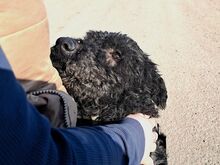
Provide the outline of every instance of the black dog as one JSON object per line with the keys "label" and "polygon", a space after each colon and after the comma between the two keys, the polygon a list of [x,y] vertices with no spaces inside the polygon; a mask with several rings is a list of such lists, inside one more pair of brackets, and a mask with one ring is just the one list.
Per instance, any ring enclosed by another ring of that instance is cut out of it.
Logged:
{"label": "black dog", "polygon": [[[60,38],[56,41],[56,45],[51,48],[51,59],[54,67],[57,69],[68,92],[76,101],[78,105],[79,118],[94,121],[97,123],[103,123],[116,121],[120,120],[129,114],[140,112],[151,116],[152,117],[158,117],[158,109],[164,109],[166,105],[167,95],[165,84],[158,71],[156,66],[139,47],[135,41],[134,41],[126,35],[119,33],[99,32],[91,31],[87,33],[84,39]],[[165,136],[160,134],[157,144],[157,148],[155,152],[151,154],[155,164],[167,164],[165,145]]]}

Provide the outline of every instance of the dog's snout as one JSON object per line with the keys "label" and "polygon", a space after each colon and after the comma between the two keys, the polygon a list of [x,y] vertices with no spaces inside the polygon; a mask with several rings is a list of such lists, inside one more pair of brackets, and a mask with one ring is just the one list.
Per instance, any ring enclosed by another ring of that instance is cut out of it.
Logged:
{"label": "dog's snout", "polygon": [[59,45],[61,49],[61,51],[68,52],[66,53],[71,52],[72,52],[76,49],[77,45],[77,43],[74,39],[67,37],[62,37],[60,38],[56,41],[56,45]]}

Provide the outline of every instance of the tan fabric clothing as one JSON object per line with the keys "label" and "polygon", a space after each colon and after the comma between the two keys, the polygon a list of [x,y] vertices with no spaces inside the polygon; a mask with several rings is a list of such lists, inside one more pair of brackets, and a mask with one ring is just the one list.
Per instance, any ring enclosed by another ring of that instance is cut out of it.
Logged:
{"label": "tan fabric clothing", "polygon": [[66,91],[62,84],[61,80],[56,70],[52,67],[51,62],[49,58],[49,44],[48,21],[43,2],[40,0],[39,1],[33,0],[13,0],[15,1],[2,0],[0,3],[0,42],[1,46],[10,62],[17,78],[17,79],[22,80],[22,84],[27,93],[28,92],[40,87],[47,87],[49,82],[51,87],[51,84],[59,90]]}
{"label": "tan fabric clothing", "polygon": [[[53,127],[72,127],[76,125],[77,110],[76,103],[69,95],[64,93],[66,91],[59,76],[57,71],[53,67],[49,58],[50,50],[49,44],[48,21],[43,2],[40,0],[15,0],[11,1],[5,0],[0,0],[0,45],[5,53],[11,65],[16,77],[21,83],[27,94],[29,101],[38,108],[39,112],[48,117]],[[29,92],[38,91],[44,91],[45,93],[33,95]],[[45,92],[48,89],[65,91],[61,92],[56,91],[53,93]]]}

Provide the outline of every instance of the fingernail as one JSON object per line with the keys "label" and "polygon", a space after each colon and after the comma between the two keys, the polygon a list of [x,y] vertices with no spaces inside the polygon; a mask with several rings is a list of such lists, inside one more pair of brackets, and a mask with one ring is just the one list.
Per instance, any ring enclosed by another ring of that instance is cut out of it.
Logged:
{"label": "fingernail", "polygon": [[156,142],[158,138],[158,133],[154,132],[153,131],[154,136],[154,140],[153,138],[154,142]]}

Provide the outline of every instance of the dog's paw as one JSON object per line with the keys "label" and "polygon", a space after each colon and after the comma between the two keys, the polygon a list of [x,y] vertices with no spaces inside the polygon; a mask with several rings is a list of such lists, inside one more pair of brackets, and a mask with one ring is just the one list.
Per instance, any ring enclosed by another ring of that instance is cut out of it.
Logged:
{"label": "dog's paw", "polygon": [[150,155],[151,158],[153,159],[154,165],[166,165],[168,164],[167,160],[166,145],[166,136],[162,133],[161,133],[159,129],[159,125],[156,126],[158,127],[155,127],[153,131],[157,132],[158,134],[158,138],[156,142],[156,148],[155,152],[151,152]]}

